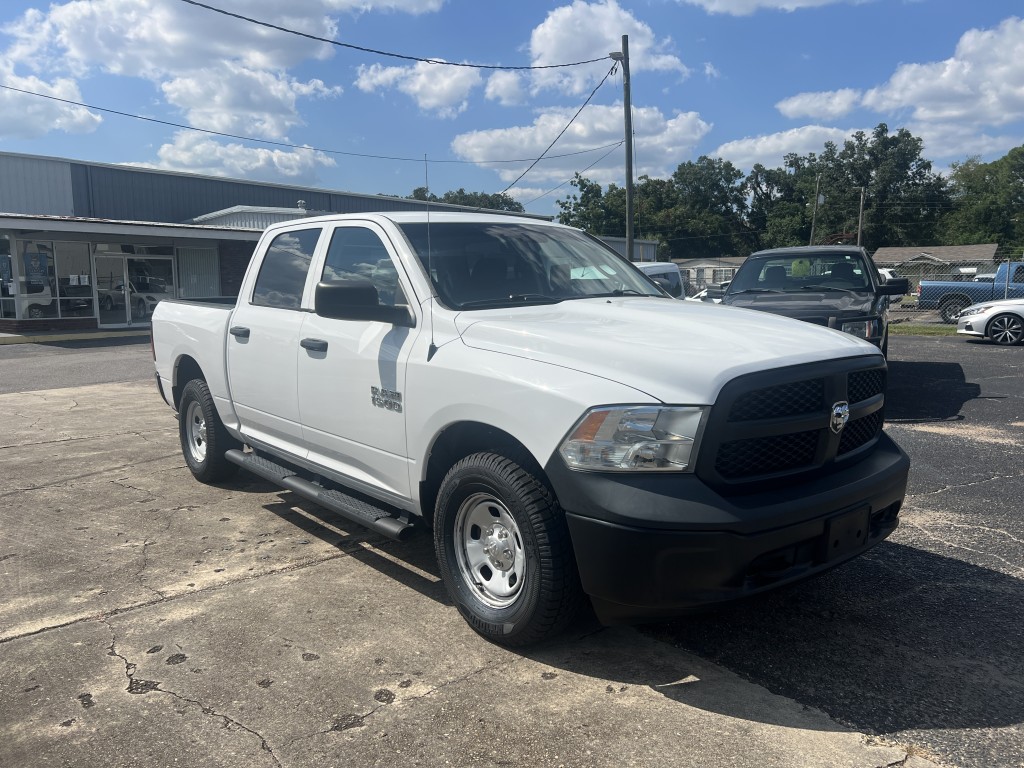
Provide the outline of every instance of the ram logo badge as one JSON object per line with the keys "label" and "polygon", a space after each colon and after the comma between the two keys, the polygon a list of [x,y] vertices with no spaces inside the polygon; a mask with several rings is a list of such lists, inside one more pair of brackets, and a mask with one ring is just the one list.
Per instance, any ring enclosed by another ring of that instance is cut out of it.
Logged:
{"label": "ram logo badge", "polygon": [[833,404],[831,412],[830,426],[832,431],[837,435],[841,432],[848,422],[850,417],[850,411],[848,402],[844,401],[840,401]]}

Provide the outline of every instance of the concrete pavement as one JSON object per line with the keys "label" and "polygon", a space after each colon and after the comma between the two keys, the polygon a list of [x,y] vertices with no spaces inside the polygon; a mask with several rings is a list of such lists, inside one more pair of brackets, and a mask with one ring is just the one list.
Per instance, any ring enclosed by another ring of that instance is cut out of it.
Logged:
{"label": "concrete pavement", "polygon": [[606,629],[584,623],[556,643],[517,653],[483,642],[458,616],[439,581],[428,536],[403,545],[386,540],[246,475],[218,488],[195,483],[179,455],[177,424],[148,381],[0,395],[0,532],[0,766],[268,766],[475,765],[830,767],[933,766],[914,746],[885,743],[841,726],[821,712],[772,693],[694,655],[629,629]]}

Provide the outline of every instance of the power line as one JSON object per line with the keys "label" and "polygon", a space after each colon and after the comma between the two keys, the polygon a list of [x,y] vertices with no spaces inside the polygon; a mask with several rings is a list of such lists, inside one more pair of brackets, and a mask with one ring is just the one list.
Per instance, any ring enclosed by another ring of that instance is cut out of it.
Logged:
{"label": "power line", "polygon": [[340,47],[381,56],[438,65],[488,70],[507,70],[516,71],[539,70],[575,67],[606,60],[608,56],[582,61],[550,65],[528,66],[481,65],[477,64],[452,62],[431,58],[426,58],[384,51],[328,39],[266,22],[222,9],[194,0],[180,0],[181,2],[261,26],[316,41]]}
{"label": "power line", "polygon": [[[405,162],[422,163],[422,158],[417,158],[359,153],[277,141],[210,130],[164,120],[88,104],[45,94],[29,91],[0,83],[0,88],[19,93],[97,111],[216,136],[287,148],[315,151],[334,155]],[[497,164],[511,164],[527,162],[537,163],[543,156],[539,158],[462,160],[430,160],[436,164],[459,164],[474,165]],[[621,142],[550,156],[545,159],[557,159],[575,156],[620,146]]]}
{"label": "power line", "polygon": [[[622,140],[614,145],[603,155],[585,168],[578,172],[580,174],[584,173],[602,161],[616,149],[622,145],[625,140]],[[526,207],[556,191],[567,184],[571,183],[572,179],[565,181],[553,188],[548,190],[537,197],[523,204]]]}
{"label": "power line", "polygon": [[502,191],[502,195],[506,192],[532,170],[540,160],[544,158],[547,153],[568,129],[612,73],[616,70],[617,62],[609,70],[587,98],[571,119],[539,157],[518,177]]}

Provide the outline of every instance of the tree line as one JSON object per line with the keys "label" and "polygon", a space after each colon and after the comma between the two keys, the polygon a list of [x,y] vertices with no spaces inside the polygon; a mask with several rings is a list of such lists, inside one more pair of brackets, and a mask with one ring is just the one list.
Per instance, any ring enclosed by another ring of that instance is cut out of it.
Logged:
{"label": "tree line", "polygon": [[[659,259],[740,257],[764,248],[813,244],[856,243],[859,231],[861,243],[871,252],[881,247],[997,243],[1000,258],[1020,258],[1024,243],[1024,145],[1013,149],[1000,159],[984,164],[976,156],[954,164],[948,174],[937,173],[922,155],[923,141],[902,128],[893,133],[882,122],[869,135],[860,130],[841,145],[827,141],[821,154],[786,154],[781,168],[767,168],[758,163],[746,176],[728,160],[705,156],[680,164],[669,179],[641,176],[634,188],[634,231],[637,238],[657,240]],[[574,191],[558,202],[558,221],[595,234],[621,237],[625,234],[626,188],[611,184],[606,188],[577,173],[571,183]],[[410,197],[510,211],[522,211],[524,207],[506,194],[468,193],[461,189],[439,198],[420,188]]]}

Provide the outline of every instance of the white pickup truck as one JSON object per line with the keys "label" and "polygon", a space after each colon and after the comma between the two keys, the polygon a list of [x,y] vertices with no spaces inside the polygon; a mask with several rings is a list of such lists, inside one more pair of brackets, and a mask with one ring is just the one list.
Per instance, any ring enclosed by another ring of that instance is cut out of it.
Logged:
{"label": "white pickup truck", "polygon": [[262,235],[235,302],[164,300],[157,305],[152,323],[158,387],[165,401],[178,412],[184,459],[198,480],[216,483],[240,467],[396,540],[417,528],[432,529],[440,575],[462,615],[481,635],[510,646],[540,641],[562,629],[587,597],[606,624],[661,618],[777,587],[817,573],[868,550],[895,530],[906,487],[910,460],[883,431],[887,364],[877,348],[848,334],[750,310],[673,300],[614,251],[576,229],[518,216],[474,214],[378,213],[307,218],[271,226]]}

